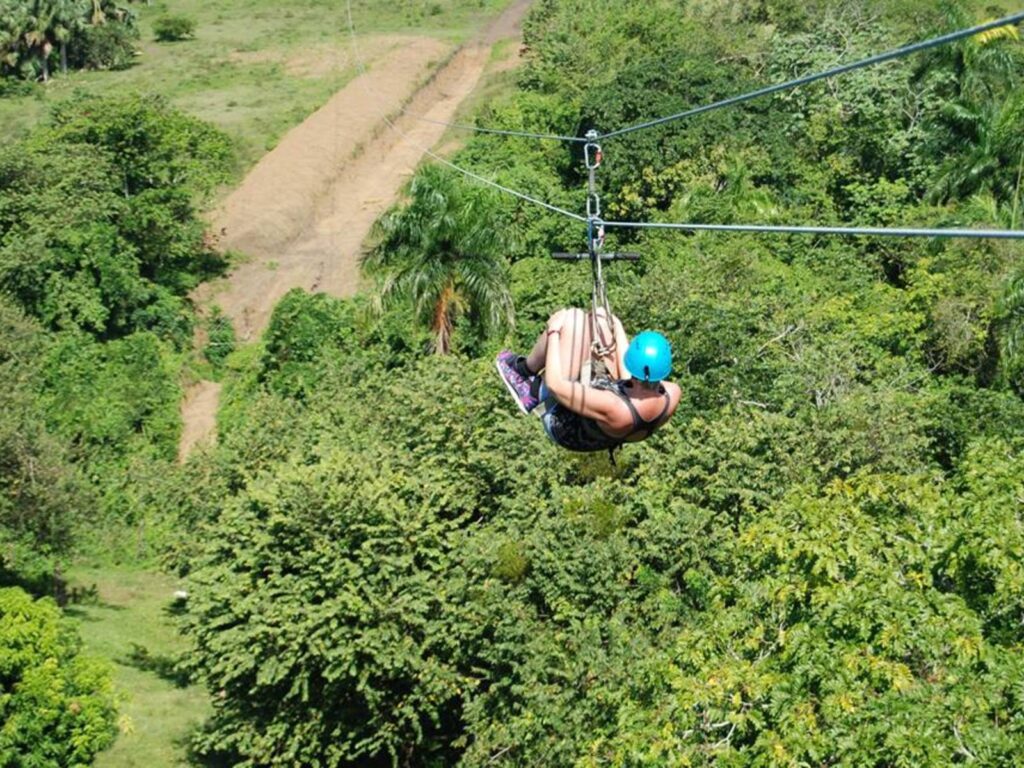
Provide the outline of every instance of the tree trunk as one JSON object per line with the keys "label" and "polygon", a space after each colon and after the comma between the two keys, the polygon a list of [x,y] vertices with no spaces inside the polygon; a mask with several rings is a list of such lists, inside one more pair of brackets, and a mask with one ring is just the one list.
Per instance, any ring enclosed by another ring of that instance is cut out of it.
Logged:
{"label": "tree trunk", "polygon": [[54,564],[53,575],[53,595],[54,599],[60,607],[64,607],[68,604],[67,589],[67,583],[63,576],[61,567],[59,562]]}
{"label": "tree trunk", "polygon": [[67,56],[67,42],[63,40],[60,44],[60,63],[62,75],[66,76],[68,71]]}
{"label": "tree trunk", "polygon": [[44,83],[48,83],[50,75],[49,64],[49,59],[52,52],[52,45],[46,40],[40,47],[40,49],[42,68],[42,79]]}
{"label": "tree trunk", "polygon": [[451,315],[451,305],[454,293],[454,287],[449,283],[442,292],[435,307],[434,319],[432,325],[436,340],[434,352],[438,355],[447,355],[450,351],[450,343],[453,326]]}

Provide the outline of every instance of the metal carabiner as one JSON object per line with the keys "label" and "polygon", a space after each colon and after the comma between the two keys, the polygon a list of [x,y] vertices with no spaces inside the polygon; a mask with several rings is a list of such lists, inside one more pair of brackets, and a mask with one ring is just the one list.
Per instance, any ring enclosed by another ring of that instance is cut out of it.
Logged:
{"label": "metal carabiner", "polygon": [[587,216],[588,220],[595,219],[599,219],[601,215],[601,207],[600,196],[595,193],[590,193],[587,195],[586,208]]}
{"label": "metal carabiner", "polygon": [[601,147],[597,142],[599,135],[596,130],[592,129],[585,134],[587,142],[584,147],[584,157],[587,170],[591,171],[595,170],[600,166],[603,159],[603,153]]}
{"label": "metal carabiner", "polygon": [[595,251],[599,251],[603,248],[606,234],[604,222],[598,215],[592,218],[593,225],[591,239],[592,237],[591,245]]}

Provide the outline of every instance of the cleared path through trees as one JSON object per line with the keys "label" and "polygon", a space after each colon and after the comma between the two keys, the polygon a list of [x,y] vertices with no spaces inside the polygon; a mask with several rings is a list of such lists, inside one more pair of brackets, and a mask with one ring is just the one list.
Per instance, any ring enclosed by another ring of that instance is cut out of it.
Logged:
{"label": "cleared path through trees", "polygon": [[[485,70],[494,43],[517,36],[531,0],[517,0],[472,43],[462,47],[431,76],[431,68],[451,53],[450,48],[435,39],[413,37],[401,40],[373,66],[342,89],[325,106],[286,135],[274,150],[266,155],[214,213],[211,229],[223,250],[241,252],[247,259],[226,278],[200,287],[195,296],[201,303],[216,302],[233,324],[240,342],[259,339],[279,298],[295,287],[342,297],[353,295],[359,287],[359,254],[374,222],[394,201],[424,155],[424,149],[434,147],[447,129],[443,126],[398,114],[404,105],[410,114],[451,122],[460,104],[473,92]],[[195,445],[213,438],[217,400],[207,382],[199,382],[187,393],[181,409],[184,426],[179,456],[183,461]],[[390,129],[383,118],[394,116],[401,133]]]}

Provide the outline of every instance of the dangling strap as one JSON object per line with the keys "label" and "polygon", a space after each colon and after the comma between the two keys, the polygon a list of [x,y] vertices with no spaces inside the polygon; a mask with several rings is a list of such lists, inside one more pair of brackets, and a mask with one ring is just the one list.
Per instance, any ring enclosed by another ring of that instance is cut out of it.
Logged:
{"label": "dangling strap", "polygon": [[613,467],[617,468],[617,463],[615,455],[615,450],[621,450],[622,447],[622,443],[613,446],[608,448],[608,454],[610,463]]}

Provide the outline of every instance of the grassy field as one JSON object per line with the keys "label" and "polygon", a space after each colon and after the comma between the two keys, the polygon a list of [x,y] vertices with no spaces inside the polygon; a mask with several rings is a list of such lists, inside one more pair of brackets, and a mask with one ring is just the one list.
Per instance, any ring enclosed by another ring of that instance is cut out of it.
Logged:
{"label": "grassy field", "polygon": [[183,650],[186,641],[175,632],[173,612],[175,580],[163,574],[124,569],[78,569],[70,574],[70,586],[88,590],[95,586],[95,594],[67,608],[67,615],[77,619],[87,652],[113,662],[115,683],[121,696],[119,734],[113,746],[96,759],[97,768],[157,767],[187,765],[185,743],[189,733],[206,716],[209,706],[205,692],[199,686],[181,686],[173,671],[173,659]]}
{"label": "grassy field", "polygon": [[[188,112],[221,126],[236,140],[242,162],[239,172],[250,166],[289,129],[325,103],[328,98],[354,76],[344,0],[221,0],[213,4],[196,0],[173,0],[148,6],[136,3],[141,34],[137,64],[127,70],[111,72],[74,72],[37,87],[31,95],[0,98],[0,123],[5,127],[2,140],[24,136],[45,118],[49,104],[78,92],[108,94],[132,91],[159,92]],[[405,34],[430,35],[457,45],[508,4],[508,0],[353,0],[353,17],[367,60],[399,43],[394,38]],[[198,21],[195,39],[174,43],[155,42],[152,21],[166,13],[186,15]]]}

